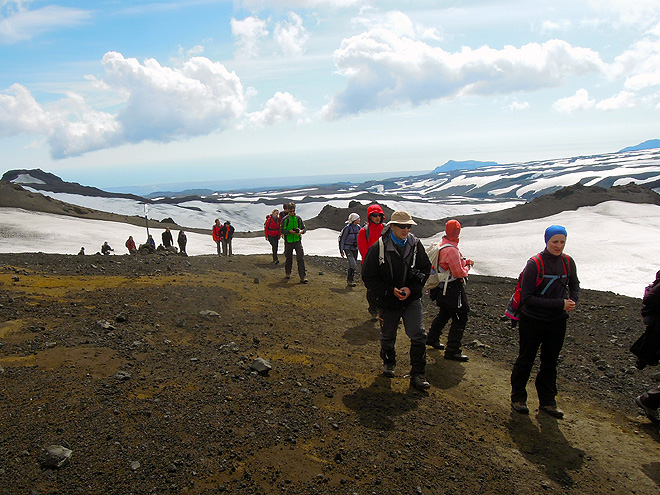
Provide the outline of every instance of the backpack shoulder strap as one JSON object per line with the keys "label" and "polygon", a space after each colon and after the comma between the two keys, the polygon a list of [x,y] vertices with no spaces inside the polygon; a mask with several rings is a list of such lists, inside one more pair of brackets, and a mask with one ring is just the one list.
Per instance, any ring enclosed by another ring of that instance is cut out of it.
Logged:
{"label": "backpack shoulder strap", "polygon": [[385,259],[384,254],[384,243],[382,239],[382,237],[381,236],[378,240],[379,248],[379,258],[378,256],[379,264],[380,265],[384,264]]}

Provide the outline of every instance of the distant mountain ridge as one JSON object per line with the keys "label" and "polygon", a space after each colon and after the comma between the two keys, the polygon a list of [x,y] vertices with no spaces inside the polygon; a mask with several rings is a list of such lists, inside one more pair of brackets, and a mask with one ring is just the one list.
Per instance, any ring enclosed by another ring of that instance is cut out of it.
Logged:
{"label": "distant mountain ridge", "polygon": [[648,140],[641,143],[637,145],[624,148],[618,152],[636,151],[660,148],[660,139],[651,139],[653,140]]}
{"label": "distant mountain ridge", "polygon": [[66,182],[54,174],[37,169],[20,169],[5,172],[0,180],[17,184],[23,186],[27,186],[37,190],[42,190],[60,193],[78,194],[85,196],[90,196],[110,198],[123,198],[144,201],[144,198],[132,194],[118,193],[112,193],[90,186],[84,186],[78,183],[72,182]]}

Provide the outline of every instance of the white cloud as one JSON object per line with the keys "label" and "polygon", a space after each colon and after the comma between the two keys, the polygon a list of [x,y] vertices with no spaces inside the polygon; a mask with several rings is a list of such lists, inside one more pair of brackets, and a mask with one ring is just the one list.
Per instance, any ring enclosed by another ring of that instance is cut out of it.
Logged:
{"label": "white cloud", "polygon": [[274,31],[274,39],[280,47],[285,55],[300,55],[304,52],[306,44],[310,37],[308,32],[304,27],[302,17],[291,11],[288,15],[289,20],[277,24]]}
{"label": "white cloud", "polygon": [[596,105],[596,108],[600,110],[617,110],[621,109],[634,107],[636,104],[636,97],[634,93],[626,91],[623,91],[618,94],[610,98],[603,100]]}
{"label": "white cloud", "polygon": [[204,57],[194,57],[184,63],[181,69],[163,67],[155,59],[147,59],[142,65],[134,58],[126,59],[118,52],[109,52],[102,59],[107,73],[104,81],[115,90],[124,91],[129,95],[124,106],[118,115],[126,141],[133,142],[152,140],[165,142],[175,139],[207,134],[213,131],[225,129],[230,122],[238,118],[244,111],[245,105],[243,87],[237,75],[229,71],[221,64]]}
{"label": "white cloud", "polygon": [[32,10],[22,7],[25,2],[15,1],[4,1],[0,6],[4,8],[0,12],[0,42],[9,44],[29,40],[44,33],[58,29],[71,27],[85,23],[91,18],[91,12],[86,10],[50,5]]}
{"label": "white cloud", "polygon": [[406,36],[401,36],[389,29],[379,27],[342,41],[341,46],[333,55],[339,73],[347,77],[347,87],[333,98],[323,109],[323,115],[330,120],[347,115],[405,104],[417,105],[433,100],[472,94],[484,95],[531,91],[561,85],[569,75],[581,75],[604,70],[604,65],[597,52],[586,48],[574,47],[562,40],[550,40],[542,44],[532,43],[519,47],[507,46],[499,50],[485,46],[475,49],[464,47],[458,52],[452,53]]}
{"label": "white cloud", "polygon": [[529,102],[523,102],[513,101],[507,108],[511,111],[519,111],[526,110],[530,108],[530,106]]}
{"label": "white cloud", "polygon": [[51,121],[51,131],[48,141],[51,147],[51,153],[54,158],[63,158],[69,156],[76,156],[91,151],[105,148],[122,143],[121,127],[115,116],[111,114],[95,110],[88,105],[81,96],[69,92],[66,99],[57,103],[56,109],[49,112],[49,117]]}
{"label": "white cloud", "polygon": [[660,86],[660,23],[654,29],[650,31],[641,39],[636,42],[627,50],[616,58],[610,69],[610,73],[613,78],[620,77],[625,77],[625,88],[632,91],[639,91],[654,86]]}
{"label": "white cloud", "polygon": [[656,23],[660,18],[660,3],[656,0],[588,0],[596,12],[611,12],[615,17],[617,22],[629,25],[639,25],[646,26]]}
{"label": "white cloud", "polygon": [[305,106],[300,102],[296,101],[294,97],[290,94],[285,92],[277,92],[274,97],[266,102],[264,110],[258,112],[254,112],[247,115],[249,121],[256,125],[270,125],[287,120],[293,120],[305,113]]}
{"label": "white cloud", "polygon": [[553,104],[553,108],[559,112],[568,113],[572,113],[577,111],[586,110],[594,107],[596,103],[594,99],[590,99],[587,89],[579,89],[574,96],[563,98],[558,100]]}
{"label": "white cloud", "polygon": [[357,26],[362,26],[367,30],[383,28],[398,36],[416,39],[441,40],[441,37],[436,27],[427,27],[420,23],[414,23],[410,17],[401,11],[389,11],[383,14],[376,14],[372,13],[367,17],[357,17],[352,19],[351,23]]}
{"label": "white cloud", "polygon": [[269,33],[266,28],[266,21],[262,20],[255,16],[250,16],[242,20],[231,19],[230,25],[232,34],[236,39],[235,43],[237,47],[237,55],[244,57],[257,57],[259,44],[262,38],[266,37]]}
{"label": "white cloud", "polygon": [[99,93],[107,96],[103,101],[114,100],[119,110],[113,114],[93,108],[82,96],[68,91],[66,97],[44,108],[33,97],[26,87],[16,84],[0,95],[0,137],[24,134],[33,134],[46,137],[53,158],[61,158],[81,155],[88,152],[127,144],[148,141],[165,143],[225,130],[230,126],[240,126],[242,118],[255,125],[270,125],[287,120],[295,120],[306,112],[305,106],[288,93],[278,92],[266,102],[262,111],[246,114],[246,99],[256,93],[252,88],[244,89],[239,77],[221,64],[204,57],[193,57],[176,68],[163,66],[151,58],[141,63],[135,58],[126,58],[119,52],[108,52],[102,59],[106,74],[100,78],[88,76],[90,83]]}
{"label": "white cloud", "polygon": [[564,20],[560,21],[545,21],[541,24],[540,31],[543,34],[548,34],[558,32],[564,32],[568,30],[571,26],[571,22],[568,20]]}
{"label": "white cloud", "polygon": [[47,114],[30,93],[27,88],[19,84],[13,84],[5,95],[0,92],[0,137],[23,134],[44,134],[50,126],[50,120]]}
{"label": "white cloud", "polygon": [[343,8],[366,3],[365,0],[240,0],[236,2],[248,9],[292,9],[290,8],[299,9],[334,8]]}

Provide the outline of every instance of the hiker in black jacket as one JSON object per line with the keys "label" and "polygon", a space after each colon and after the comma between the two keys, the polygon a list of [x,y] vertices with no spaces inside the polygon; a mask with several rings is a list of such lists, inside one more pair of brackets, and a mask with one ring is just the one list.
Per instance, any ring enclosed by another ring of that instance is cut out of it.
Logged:
{"label": "hiker in black jacket", "polygon": [[539,400],[539,409],[556,418],[562,418],[564,414],[556,405],[557,386],[556,386],[558,358],[564,342],[568,313],[574,310],[579,297],[580,287],[574,260],[563,253],[567,235],[566,229],[558,225],[547,227],[544,237],[547,246],[540,256],[540,261],[534,257],[527,262],[522,280],[521,297],[521,313],[519,325],[519,353],[511,374],[511,395],[512,407],[517,413],[528,414],[526,385],[537,354],[540,347],[540,367],[536,377],[535,384]]}
{"label": "hiker in black jacket", "polygon": [[[660,358],[660,271],[658,271],[654,282],[646,287],[642,303],[641,313],[646,329],[644,333],[631,347],[631,352],[637,356],[636,367],[643,370],[647,365],[654,366],[658,365]],[[656,386],[636,398],[637,405],[643,409],[647,417],[654,423],[660,423],[660,386]]]}
{"label": "hiker in black jacket", "polygon": [[426,335],[423,325],[421,297],[425,283],[430,274],[431,264],[423,246],[417,238],[410,233],[411,226],[416,225],[409,213],[401,210],[393,213],[381,238],[369,248],[362,269],[362,279],[368,290],[373,292],[381,326],[381,349],[380,354],[384,364],[384,376],[394,377],[396,361],[395,346],[399,322],[403,320],[405,331],[410,340],[411,385],[418,389],[427,389],[431,386],[425,377],[426,355]]}

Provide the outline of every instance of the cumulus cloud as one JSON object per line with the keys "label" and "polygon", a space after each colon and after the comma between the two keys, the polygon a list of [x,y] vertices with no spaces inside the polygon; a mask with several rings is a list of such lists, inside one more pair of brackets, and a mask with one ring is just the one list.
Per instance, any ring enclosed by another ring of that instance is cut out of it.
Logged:
{"label": "cumulus cloud", "polygon": [[574,96],[559,99],[553,104],[553,108],[558,111],[564,113],[572,113],[577,111],[586,110],[594,107],[596,103],[596,100],[590,98],[587,89],[579,89]]}
{"label": "cumulus cloud", "polygon": [[389,11],[383,14],[372,14],[366,17],[355,17],[351,22],[356,25],[361,26],[369,30],[381,28],[389,31],[398,36],[403,36],[415,39],[439,40],[442,38],[435,27],[427,27],[420,23],[414,23],[410,17],[399,11]]}
{"label": "cumulus cloud", "polygon": [[39,134],[49,127],[50,121],[48,115],[32,96],[28,90],[23,86],[19,84],[13,84],[5,95],[0,93],[0,137],[4,137],[26,133],[29,134]]}
{"label": "cumulus cloud", "polygon": [[274,32],[274,39],[285,55],[300,55],[304,52],[306,43],[308,42],[310,37],[308,32],[304,27],[302,17],[291,11],[288,15],[288,21],[281,22],[276,25]]}
{"label": "cumulus cloud", "polygon": [[625,77],[625,89],[633,91],[639,91],[651,87],[660,85],[660,23],[655,28],[649,31],[640,39],[636,42],[627,50],[615,59],[611,67],[610,71],[612,78]]}
{"label": "cumulus cloud", "polygon": [[379,27],[342,41],[340,48],[334,52],[334,60],[339,74],[345,75],[348,81],[345,89],[334,96],[321,113],[328,119],[404,104],[419,105],[436,99],[449,98],[470,94],[484,95],[536,90],[560,85],[571,75],[581,75],[604,70],[604,64],[597,53],[587,48],[575,47],[562,40],[550,40],[542,44],[532,43],[520,47],[506,46],[500,50],[485,46],[475,49],[464,47],[459,52],[451,53],[411,37],[398,35],[390,29]]}
{"label": "cumulus cloud", "polygon": [[260,126],[267,125],[271,125],[286,120],[293,120],[303,115],[305,111],[304,105],[300,102],[296,101],[294,97],[288,92],[277,92],[274,97],[267,101],[263,110],[259,112],[254,112],[247,115],[248,119],[252,124]]}
{"label": "cumulus cloud", "polygon": [[234,36],[237,49],[237,55],[245,57],[257,57],[259,44],[262,38],[266,37],[269,33],[266,28],[266,21],[262,20],[255,16],[250,16],[242,20],[232,18],[230,23],[232,35]]}
{"label": "cumulus cloud", "polygon": [[26,2],[15,1],[6,1],[0,4],[0,42],[10,44],[28,40],[47,32],[71,27],[85,23],[91,18],[91,11],[54,5],[48,5],[41,8],[30,10],[22,5]]}
{"label": "cumulus cloud", "polygon": [[206,134],[212,130],[223,130],[229,122],[239,117],[245,110],[243,87],[237,75],[229,71],[221,64],[202,57],[191,58],[179,69],[161,66],[155,59],[146,59],[142,65],[134,58],[124,58],[122,54],[110,51],[102,59],[107,74],[103,81],[114,89],[129,94],[126,102],[117,117],[122,127],[125,139],[130,142],[152,140],[164,142],[179,138]]}
{"label": "cumulus cloud", "polygon": [[266,103],[263,111],[246,115],[246,93],[238,76],[219,63],[204,57],[193,57],[177,68],[164,67],[153,59],[146,59],[143,63],[116,52],[109,52],[101,59],[106,72],[101,79],[89,76],[90,83],[98,90],[118,101],[119,110],[115,113],[95,109],[79,95],[72,93],[45,108],[39,104],[24,86],[16,84],[0,95],[0,137],[22,134],[32,134],[46,136],[53,158],[60,158],[79,155],[92,151],[132,143],[150,141],[163,143],[221,131],[245,119],[259,125],[268,125],[298,117],[304,112],[304,106],[287,93],[278,93]]}
{"label": "cumulus cloud", "polygon": [[596,105],[596,108],[600,110],[617,110],[621,109],[635,107],[637,98],[635,94],[631,92],[627,91],[623,91],[618,94],[610,98],[603,100]]}

